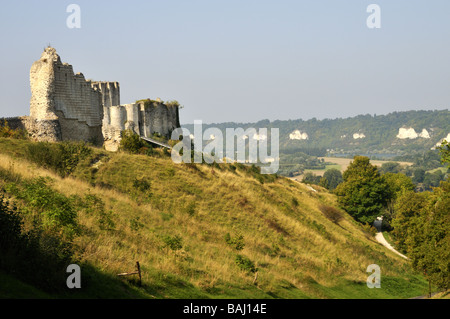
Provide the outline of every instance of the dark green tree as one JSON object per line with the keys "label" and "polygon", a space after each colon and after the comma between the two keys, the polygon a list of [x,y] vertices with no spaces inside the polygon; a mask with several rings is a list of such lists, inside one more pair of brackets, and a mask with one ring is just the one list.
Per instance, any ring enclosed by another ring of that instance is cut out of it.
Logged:
{"label": "dark green tree", "polygon": [[[398,197],[395,206],[395,211],[392,223],[394,227],[393,235],[396,241],[397,248],[405,253],[411,259],[413,267],[424,274],[430,282],[442,289],[450,289],[450,181],[445,181],[440,183],[440,187],[436,187],[431,191],[421,193],[407,192]],[[445,149],[441,150],[442,162],[450,166],[450,161],[448,143]]]}
{"label": "dark green tree", "polygon": [[321,177],[316,175],[315,174],[311,172],[306,172],[303,177],[302,182],[308,184],[319,184],[320,182]]}
{"label": "dark green tree", "polygon": [[359,222],[371,224],[386,206],[390,196],[388,187],[385,181],[380,175],[376,166],[370,164],[369,158],[362,156],[356,156],[343,175],[343,183],[339,184],[335,191],[338,197],[339,204],[351,215]]}
{"label": "dark green tree", "polygon": [[336,188],[339,184],[343,182],[343,177],[341,171],[337,169],[333,168],[326,171],[323,176],[327,180],[328,184],[328,189],[332,190],[336,189]]}
{"label": "dark green tree", "polygon": [[434,187],[438,187],[439,186],[441,181],[445,180],[445,175],[441,170],[437,170],[432,173],[428,172],[426,172],[424,178],[423,183],[426,188],[427,189],[431,190],[433,186]]}
{"label": "dark green tree", "polygon": [[326,177],[321,177],[318,185],[327,189],[330,189],[329,183]]}
{"label": "dark green tree", "polygon": [[441,157],[441,161],[443,164],[447,164],[448,169],[450,169],[450,144],[448,141],[444,140],[438,148],[440,151]]}
{"label": "dark green tree", "polygon": [[402,169],[401,165],[399,163],[395,162],[386,162],[388,163],[384,163],[381,165],[380,172],[381,174],[390,173],[399,173]]}
{"label": "dark green tree", "polygon": [[414,183],[422,183],[424,181],[425,175],[425,170],[422,168],[416,168],[413,173],[413,179],[412,179]]}
{"label": "dark green tree", "polygon": [[383,215],[383,228],[386,230],[390,230],[392,229],[390,224],[394,215],[395,211],[395,204],[399,197],[406,193],[415,191],[415,186],[410,177],[407,176],[401,173],[387,173],[381,176],[385,181],[388,186],[390,197],[388,201],[387,208]]}
{"label": "dark green tree", "polygon": [[429,194],[428,192],[418,193],[410,192],[406,192],[397,197],[394,207],[394,212],[391,224],[394,228],[393,232],[392,232],[395,239],[395,245],[397,249],[406,254],[408,254],[407,240],[411,235],[412,230],[416,229],[415,224],[418,223],[416,216],[424,211]]}

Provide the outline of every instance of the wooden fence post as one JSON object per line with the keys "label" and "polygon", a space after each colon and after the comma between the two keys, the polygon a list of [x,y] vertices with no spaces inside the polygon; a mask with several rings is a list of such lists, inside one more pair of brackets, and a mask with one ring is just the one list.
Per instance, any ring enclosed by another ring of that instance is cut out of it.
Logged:
{"label": "wooden fence post", "polygon": [[124,276],[135,275],[139,275],[139,286],[143,285],[142,284],[141,268],[140,267],[139,261],[137,261],[136,264],[136,271],[129,273],[121,273],[116,276]]}
{"label": "wooden fence post", "polygon": [[139,277],[139,285],[140,287],[142,283],[141,272],[139,261],[137,261],[136,264]]}

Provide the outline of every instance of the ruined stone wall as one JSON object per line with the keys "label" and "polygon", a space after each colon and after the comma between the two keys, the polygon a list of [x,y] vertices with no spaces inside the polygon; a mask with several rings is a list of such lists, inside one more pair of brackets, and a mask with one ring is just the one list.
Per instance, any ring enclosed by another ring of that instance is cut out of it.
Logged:
{"label": "ruined stone wall", "polygon": [[103,109],[103,119],[102,123],[103,129],[102,127],[103,134],[105,138],[111,138],[111,106],[120,106],[120,87],[118,82],[92,82],[91,85],[94,89],[101,93],[101,98]]}
{"label": "ruined stone wall", "polygon": [[126,112],[126,116],[125,129],[127,130],[131,130],[138,134],[140,133],[139,126],[139,117],[138,104],[132,103],[133,104],[128,104],[124,105],[125,110]]}
{"label": "ruined stone wall", "polygon": [[117,106],[120,105],[120,86],[118,82],[91,82],[91,86],[102,94],[102,105],[105,107]]}
{"label": "ruined stone wall", "polygon": [[179,118],[179,110],[178,106],[167,105],[161,102],[151,101],[153,102],[139,102],[138,107],[139,113],[140,129],[141,135],[147,137],[151,137],[154,133],[158,133],[165,137],[170,138],[170,134],[175,128],[180,127]]}
{"label": "ruined stone wall", "polygon": [[60,124],[58,120],[39,120],[32,118],[28,116],[21,116],[23,117],[5,118],[0,119],[0,127],[7,124],[11,129],[16,130],[26,130],[32,140],[53,142],[61,140],[61,129]]}
{"label": "ruined stone wall", "polygon": [[59,120],[61,128],[61,140],[69,140],[102,141],[102,129],[103,111],[102,94],[96,89],[91,86],[91,82],[85,80],[84,75],[80,73],[74,74],[72,66],[66,63],[62,63],[60,57],[56,54],[56,50],[52,48],[46,48],[40,59],[33,64],[30,73],[30,81],[32,96],[30,103],[30,117],[35,120],[39,121],[46,120]]}

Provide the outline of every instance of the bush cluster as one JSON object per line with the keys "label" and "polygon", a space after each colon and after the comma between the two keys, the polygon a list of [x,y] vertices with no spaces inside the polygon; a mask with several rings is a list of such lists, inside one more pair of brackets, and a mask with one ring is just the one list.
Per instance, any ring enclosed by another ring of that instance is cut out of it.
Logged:
{"label": "bush cluster", "polygon": [[76,168],[79,162],[84,159],[92,153],[92,150],[83,142],[67,142],[57,143],[39,142],[28,145],[27,154],[26,152],[27,159],[35,163],[44,168],[52,170],[62,177],[65,177],[71,174]]}
{"label": "bush cluster", "polygon": [[240,234],[233,238],[231,237],[229,233],[228,232],[225,236],[225,242],[230,246],[239,251],[243,249],[245,246],[244,240],[244,236]]}
{"label": "bush cluster", "polygon": [[22,216],[23,214],[15,208],[11,208],[9,204],[5,199],[3,194],[0,194],[0,268],[7,273],[11,274],[23,281],[34,285],[48,292],[65,291],[66,266],[72,263],[73,253],[71,244],[61,240],[58,233],[52,229],[45,229],[37,225],[30,231],[25,231]]}
{"label": "bush cluster", "polygon": [[67,197],[52,189],[50,185],[52,182],[50,178],[39,177],[31,180],[24,180],[21,184],[13,183],[7,184],[5,188],[18,199],[22,200],[26,203],[27,208],[36,210],[39,214],[37,217],[42,225],[47,229],[54,229],[65,236],[66,238],[71,239],[80,231],[77,222],[77,212],[72,199]]}
{"label": "bush cluster", "polygon": [[141,139],[139,135],[138,135],[132,131],[128,130],[124,131],[122,131],[122,138],[120,142],[120,146],[119,148],[124,151],[133,154],[143,154],[148,151],[147,143],[143,140]]}
{"label": "bush cluster", "polygon": [[11,129],[7,121],[3,122],[5,123],[0,123],[0,137],[6,138],[23,139],[27,139],[28,137],[28,133],[26,130],[20,129]]}
{"label": "bush cluster", "polygon": [[324,216],[334,223],[337,224],[341,221],[343,217],[342,214],[339,209],[336,208],[331,206],[325,205],[323,205],[323,204],[319,206],[320,211],[324,214]]}
{"label": "bush cluster", "polygon": [[237,255],[235,259],[235,262],[236,264],[241,270],[246,271],[251,273],[255,273],[257,270],[257,269],[254,263],[247,257],[241,255]]}
{"label": "bush cluster", "polygon": [[182,239],[181,237],[177,235],[173,236],[168,235],[163,238],[164,245],[165,243],[164,247],[170,248],[171,250],[175,251],[179,250],[183,248]]}

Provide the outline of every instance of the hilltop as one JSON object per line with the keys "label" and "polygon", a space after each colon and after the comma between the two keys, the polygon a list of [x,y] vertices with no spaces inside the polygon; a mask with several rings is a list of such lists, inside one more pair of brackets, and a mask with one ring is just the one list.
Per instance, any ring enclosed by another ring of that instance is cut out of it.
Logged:
{"label": "hilltop", "polygon": [[[311,187],[280,176],[260,174],[257,167],[238,164],[174,164],[166,152],[154,149],[147,155],[133,155],[121,152],[111,153],[99,148],[72,143],[38,143],[25,140],[0,138],[0,186],[10,203],[14,203],[24,220],[24,230],[29,231],[39,226],[38,239],[49,254],[64,255],[63,263],[78,263],[82,270],[83,289],[70,290],[65,287],[66,267],[56,266],[56,287],[35,264],[26,265],[29,272],[35,271],[33,277],[7,268],[10,259],[3,259],[0,276],[5,284],[0,287],[0,295],[11,297],[128,298],[407,298],[426,294],[427,284],[423,277],[413,272],[408,262],[376,242],[371,229],[358,223],[337,207],[335,196],[319,186]],[[366,285],[367,267],[373,264],[381,266],[381,289],[369,289]],[[142,286],[138,285],[135,277],[119,278],[116,274],[133,271],[136,261],[140,262],[142,273]],[[65,158],[63,165],[57,161]]]}

